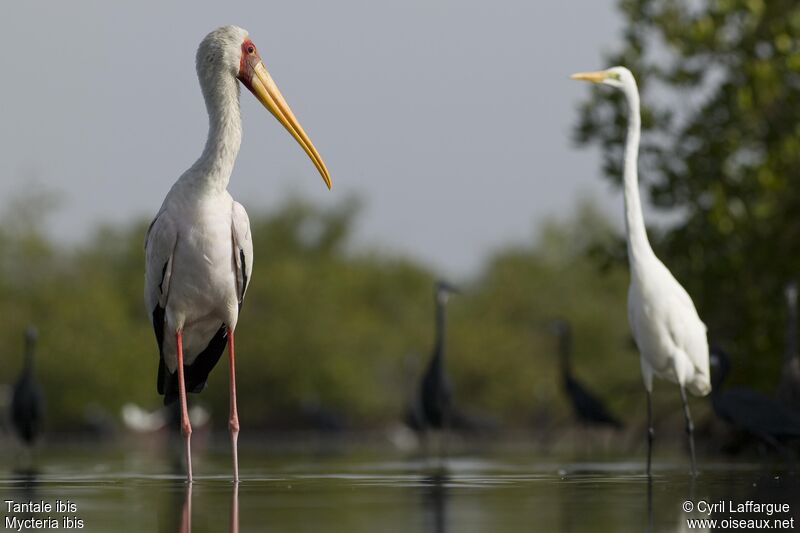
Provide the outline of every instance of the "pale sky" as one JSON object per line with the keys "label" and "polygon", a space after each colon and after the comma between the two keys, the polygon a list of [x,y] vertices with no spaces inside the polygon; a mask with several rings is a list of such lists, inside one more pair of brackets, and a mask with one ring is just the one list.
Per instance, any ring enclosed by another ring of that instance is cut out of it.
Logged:
{"label": "pale sky", "polygon": [[252,2],[208,1],[175,3],[145,0],[127,3],[82,0],[66,2],[5,2],[0,47],[2,120],[0,126],[0,197],[16,194],[34,181],[61,194],[63,203],[48,225],[55,237],[72,243],[88,236],[97,222],[125,222],[155,213],[173,181],[200,155],[207,132],[207,119],[195,72],[194,55],[200,40],[217,25],[236,24],[247,29],[279,87],[328,165],[334,186],[330,193],[300,147],[245,89],[242,93],[244,140],[229,190],[251,213],[274,206],[290,194],[300,194],[322,204],[335,203],[354,191],[364,200],[365,210],[359,224],[358,243],[414,255],[448,275],[472,274],[489,252],[506,243],[531,238],[538,223],[548,216],[567,216],[580,196],[591,197],[616,220],[621,220],[622,197],[600,177],[600,154],[595,150],[577,150],[570,141],[578,103],[587,95],[588,86],[567,79],[573,71],[603,68],[601,54],[617,46],[622,26],[612,0],[554,1],[511,0],[487,2],[453,0]]}

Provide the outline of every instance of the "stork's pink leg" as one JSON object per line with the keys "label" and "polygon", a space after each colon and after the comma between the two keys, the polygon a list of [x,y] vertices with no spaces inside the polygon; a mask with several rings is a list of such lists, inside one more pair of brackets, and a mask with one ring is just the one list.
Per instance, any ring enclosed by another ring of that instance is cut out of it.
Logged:
{"label": "stork's pink leg", "polygon": [[181,428],[185,443],[185,449],[187,472],[187,480],[190,484],[192,481],[191,441],[191,436],[192,430],[188,414],[187,402],[184,372],[182,345],[182,330],[177,330],[176,335],[177,359],[177,366],[179,390],[179,398],[181,410]]}
{"label": "stork's pink leg", "polygon": [[233,479],[235,483],[239,483],[238,458],[238,445],[239,423],[236,398],[235,361],[234,338],[234,330],[229,328],[228,333],[229,374],[230,406],[229,427],[232,447],[233,467],[234,472]]}

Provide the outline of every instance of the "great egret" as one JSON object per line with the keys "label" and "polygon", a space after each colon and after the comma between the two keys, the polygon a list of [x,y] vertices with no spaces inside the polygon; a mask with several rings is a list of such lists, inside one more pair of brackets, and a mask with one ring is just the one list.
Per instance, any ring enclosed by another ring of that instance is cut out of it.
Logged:
{"label": "great egret", "polygon": [[622,91],[628,103],[628,123],[624,162],[625,223],[631,279],[628,296],[628,312],[630,326],[639,351],[642,375],[647,394],[648,432],[647,474],[651,473],[652,446],[654,437],[652,422],[652,393],[653,375],[679,385],[689,443],[693,475],[697,474],[693,433],[694,427],[687,400],[686,389],[696,395],[705,396],[710,392],[709,353],[705,324],[700,319],[690,296],[653,252],[647,237],[639,195],[637,165],[641,125],[638,88],[632,74],[626,67],[614,67],[603,71],[572,74],[572,79],[583,80],[608,85]]}
{"label": "great egret", "polygon": [[780,439],[800,439],[800,415],[785,406],[778,400],[757,391],[742,387],[734,387],[723,389],[722,386],[730,370],[730,362],[727,353],[716,347],[711,350],[711,365],[714,370],[712,375],[713,389],[711,396],[712,407],[718,416],[732,425],[753,435],[781,451],[786,451],[786,447],[780,444]]}
{"label": "great egret", "polygon": [[785,349],[780,383],[778,389],[778,397],[783,403],[796,412],[800,412],[800,354],[798,354],[797,313],[797,304],[798,290],[796,282],[791,282],[786,285],[784,292],[786,311]]}
{"label": "great egret", "polygon": [[570,323],[563,319],[555,319],[550,324],[550,328],[558,340],[558,352],[560,369],[564,391],[569,398],[575,415],[579,421],[588,425],[603,426],[609,426],[619,430],[623,427],[622,423],[614,416],[610,412],[603,402],[585,386],[573,376],[570,359],[572,348],[572,331]]}
{"label": "great egret", "polygon": [[331,183],[329,174],[319,154],[293,114],[264,65],[255,46],[244,29],[234,26],[225,26],[210,32],[201,43],[196,54],[196,68],[209,117],[209,132],[203,154],[173,185],[148,231],[145,242],[146,264],[144,298],[147,312],[151,314],[160,355],[157,385],[166,405],[179,399],[181,408],[181,427],[184,438],[188,482],[192,480],[191,455],[191,425],[187,411],[186,392],[199,392],[222,354],[227,340],[229,359],[230,412],[229,425],[232,447],[234,481],[239,480],[237,446],[239,426],[236,398],[234,355],[234,331],[253,267],[253,250],[248,217],[242,205],[232,199],[227,188],[241,140],[241,123],[239,101],[239,80],[277,118],[307,153],[330,189]]}
{"label": "great egret", "polygon": [[28,446],[32,445],[41,431],[44,413],[44,396],[40,386],[34,377],[34,359],[35,345],[38,338],[38,332],[34,327],[30,326],[26,329],[25,336],[24,365],[20,375],[13,388],[11,404],[11,420],[13,428],[23,443]]}

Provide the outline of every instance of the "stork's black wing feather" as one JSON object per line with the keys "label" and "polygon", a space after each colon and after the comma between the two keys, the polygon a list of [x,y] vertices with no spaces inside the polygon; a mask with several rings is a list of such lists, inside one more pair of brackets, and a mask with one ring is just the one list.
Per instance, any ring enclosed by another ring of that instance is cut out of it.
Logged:
{"label": "stork's black wing feather", "polygon": [[241,293],[239,299],[239,309],[241,312],[241,307],[243,303],[244,297],[249,281],[247,273],[247,262],[244,250],[240,248],[239,250],[240,264],[240,270],[242,278],[242,288]]}
{"label": "stork's black wing feather", "polygon": [[163,353],[164,328],[165,310],[162,306],[157,305],[152,314],[153,318],[153,326],[159,350],[159,364],[157,380],[157,390],[160,395],[164,395],[164,383],[166,372],[167,374]]}

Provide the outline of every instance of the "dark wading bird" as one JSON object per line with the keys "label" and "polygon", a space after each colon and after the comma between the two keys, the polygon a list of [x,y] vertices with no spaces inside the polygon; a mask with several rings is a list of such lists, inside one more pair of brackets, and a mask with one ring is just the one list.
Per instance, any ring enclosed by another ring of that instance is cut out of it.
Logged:
{"label": "dark wading bird", "polygon": [[612,415],[603,402],[573,376],[570,359],[572,348],[572,333],[570,323],[563,319],[555,319],[550,324],[550,328],[558,340],[558,351],[560,370],[564,392],[569,398],[575,415],[579,421],[588,425],[609,426],[619,430],[623,427],[622,423]]}
{"label": "dark wading bird", "polygon": [[424,433],[430,430],[445,430],[450,429],[453,415],[452,394],[452,385],[447,375],[445,365],[446,305],[450,295],[459,292],[456,288],[443,281],[438,281],[434,288],[435,314],[435,342],[432,356],[418,387],[417,397],[409,414],[409,426]]}
{"label": "dark wading bird", "polygon": [[45,405],[43,392],[34,377],[34,354],[38,333],[34,327],[29,326],[25,333],[25,340],[24,363],[22,371],[13,389],[11,404],[11,419],[14,430],[26,446],[31,446],[41,431]]}
{"label": "dark wading bird", "polygon": [[785,350],[780,382],[777,393],[779,399],[787,406],[796,412],[800,412],[800,354],[798,354],[797,309],[798,288],[796,282],[792,282],[786,285],[784,292],[786,308]]}
{"label": "dark wading bird", "polygon": [[187,414],[186,393],[202,391],[211,370],[228,344],[230,401],[229,427],[232,446],[234,480],[238,481],[237,445],[239,426],[236,399],[234,356],[234,331],[253,267],[253,250],[248,217],[242,205],[232,199],[227,187],[240,146],[242,132],[239,101],[239,82],[249,89],[289,132],[309,156],[329,188],[331,184],[328,172],[319,154],[293,114],[265,67],[246,30],[233,26],[225,26],[212,32],[203,39],[196,54],[196,69],[209,117],[209,132],[203,154],[173,185],[148,231],[145,241],[146,263],[144,298],[147,312],[151,315],[160,354],[157,387],[166,405],[179,399],[181,410],[181,427],[185,443],[187,478],[192,481],[190,437],[192,428]]}
{"label": "dark wading bird", "polygon": [[800,415],[790,409],[777,399],[751,389],[742,387],[731,387],[723,390],[722,386],[730,371],[731,366],[728,354],[715,346],[711,352],[712,382],[713,387],[711,395],[712,407],[717,416],[739,429],[756,437],[784,453],[789,451],[780,441],[800,438]]}
{"label": "dark wading bird", "polygon": [[698,396],[706,396],[710,391],[709,353],[705,325],[700,318],[690,296],[661,261],[656,256],[650,245],[646,231],[639,192],[637,163],[641,129],[641,122],[638,87],[632,74],[626,67],[614,67],[603,71],[573,74],[572,78],[611,86],[623,92],[628,105],[628,123],[624,157],[624,209],[628,256],[631,278],[628,295],[628,307],[629,323],[640,354],[640,365],[647,398],[648,432],[647,474],[651,474],[651,464],[654,433],[652,422],[652,392],[654,375],[679,385],[683,406],[693,475],[697,473],[693,432],[694,427],[689,408],[686,391]]}

